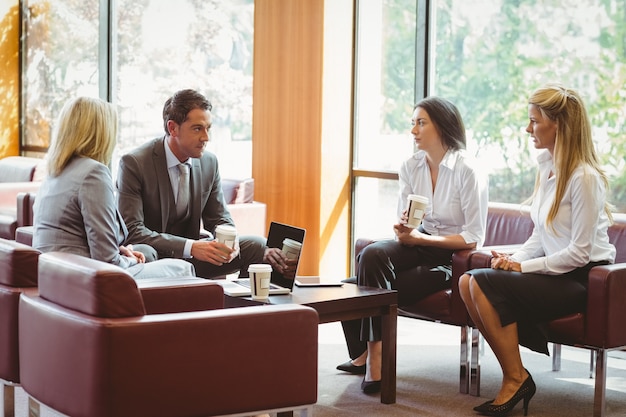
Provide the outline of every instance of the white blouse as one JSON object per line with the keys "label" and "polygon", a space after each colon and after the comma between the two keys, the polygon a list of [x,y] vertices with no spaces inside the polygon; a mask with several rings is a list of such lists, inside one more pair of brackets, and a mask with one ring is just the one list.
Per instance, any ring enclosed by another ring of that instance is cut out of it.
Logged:
{"label": "white blouse", "polygon": [[[523,246],[511,258],[521,263],[522,273],[562,274],[592,262],[605,261],[613,263],[615,259],[616,249],[609,241],[607,232],[609,225],[608,217],[604,210],[606,199],[606,189],[597,171],[588,166],[579,166],[572,174],[569,180],[556,217],[551,225],[547,225],[546,220],[555,197],[556,189],[556,173],[551,154],[547,150],[538,156],[539,170],[539,188],[531,206],[530,214],[534,225],[533,233]],[[549,178],[550,172],[555,174]]]}
{"label": "white blouse", "polygon": [[427,197],[429,201],[422,224],[426,232],[432,235],[441,236],[460,234],[467,244],[476,242],[477,246],[481,246],[484,240],[487,219],[488,197],[488,181],[486,176],[481,174],[476,168],[472,166],[461,151],[448,151],[440,163],[436,187],[433,192],[431,176],[424,151],[419,151],[402,164],[399,173],[400,194],[398,204],[398,218],[407,207],[407,198],[409,194],[417,194]]}

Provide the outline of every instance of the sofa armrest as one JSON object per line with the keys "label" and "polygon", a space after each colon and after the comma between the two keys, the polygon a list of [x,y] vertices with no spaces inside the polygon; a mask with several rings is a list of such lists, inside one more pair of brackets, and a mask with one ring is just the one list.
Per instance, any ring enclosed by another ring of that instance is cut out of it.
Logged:
{"label": "sofa armrest", "polygon": [[184,277],[180,278],[152,279],[145,279],[137,280],[137,285],[142,296],[144,304],[147,314],[155,314],[198,311],[210,310],[223,308],[224,304],[223,288],[219,285],[211,282],[205,279],[193,277]]}
{"label": "sofa armrest", "polygon": [[[624,324],[626,317],[626,304],[623,299],[626,292],[626,263],[615,264],[595,267],[590,270],[588,284],[588,295],[586,319],[587,342],[595,346],[601,346],[607,348],[617,347],[626,345],[626,331]],[[607,336],[605,340],[602,335]]]}
{"label": "sofa armrest", "polygon": [[[22,296],[19,315],[21,372],[22,386],[30,395],[64,414],[98,417],[120,415],[223,415],[309,404],[317,402],[318,316],[315,310],[299,305],[259,306],[196,312],[151,315],[131,318],[102,319],[65,309],[38,297]],[[233,401],[234,389],[245,394]]]}
{"label": "sofa armrest", "polygon": [[15,214],[17,210],[17,197],[19,193],[26,192],[35,192],[40,188],[41,182],[15,182],[13,183],[0,183],[0,212],[5,213],[11,213]]}

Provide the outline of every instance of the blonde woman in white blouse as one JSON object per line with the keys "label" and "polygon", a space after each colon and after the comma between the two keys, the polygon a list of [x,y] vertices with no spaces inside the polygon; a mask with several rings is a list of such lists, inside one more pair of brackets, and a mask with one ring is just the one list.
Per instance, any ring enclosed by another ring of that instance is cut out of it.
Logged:
{"label": "blonde woman in white blouse", "polygon": [[609,241],[607,231],[612,219],[607,198],[608,179],[600,168],[592,140],[590,124],[583,101],[576,91],[554,84],[549,84],[535,91],[529,99],[528,112],[530,121],[526,130],[532,138],[535,148],[544,150],[538,157],[538,175],[531,206],[531,217],[534,224],[534,232],[521,248],[512,255],[495,253],[490,268],[469,271],[460,278],[459,284],[461,296],[473,320],[495,353],[503,372],[502,385],[496,397],[473,409],[484,415],[501,416],[507,414],[523,399],[524,415],[536,390],[533,379],[522,363],[518,344],[548,355],[546,339],[540,328],[541,323],[569,314],[581,311],[585,309],[588,271],[595,265],[613,263],[615,258],[615,248]]}

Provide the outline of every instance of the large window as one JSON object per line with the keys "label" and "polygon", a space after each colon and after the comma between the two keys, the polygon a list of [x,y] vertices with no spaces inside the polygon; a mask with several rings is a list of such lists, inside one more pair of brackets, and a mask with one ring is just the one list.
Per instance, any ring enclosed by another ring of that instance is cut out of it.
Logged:
{"label": "large window", "polygon": [[[23,90],[25,123],[22,143],[27,152],[43,154],[49,145],[53,124],[64,102],[77,95],[100,96],[117,104],[120,112],[120,131],[114,159],[145,141],[164,134],[161,111],[164,102],[174,91],[185,88],[194,88],[203,92],[213,103],[213,125],[209,149],[219,155],[222,176],[243,178],[251,175],[252,69],[253,0],[139,0],[25,0],[23,8],[25,19]],[[116,170],[117,164],[114,160],[112,168]]]}
{"label": "large window", "polygon": [[[468,151],[483,161],[490,174],[490,201],[519,203],[531,195],[536,171],[535,151],[526,132],[528,94],[545,82],[560,82],[579,90],[586,102],[592,121],[596,146],[611,182],[611,200],[619,212],[626,212],[626,105],[626,0],[585,0],[573,1],[551,0],[486,0],[469,2],[464,0],[359,0],[358,4],[356,53],[354,233],[356,237],[392,236],[391,226],[396,218],[398,185],[394,177],[402,161],[412,154],[409,122],[413,104],[424,95],[440,95],[453,101],[462,113],[468,133]],[[419,36],[423,25],[428,28],[427,36]],[[425,52],[428,60],[420,60]]]}

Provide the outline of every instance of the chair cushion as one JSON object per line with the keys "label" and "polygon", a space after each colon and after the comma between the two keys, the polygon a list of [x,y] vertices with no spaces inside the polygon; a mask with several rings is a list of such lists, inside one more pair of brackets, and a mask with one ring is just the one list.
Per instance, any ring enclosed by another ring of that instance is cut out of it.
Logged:
{"label": "chair cushion", "polygon": [[33,180],[36,168],[42,161],[42,160],[38,158],[15,156],[0,158],[0,182],[28,182]]}
{"label": "chair cushion", "polygon": [[41,297],[58,305],[93,316],[105,318],[116,318],[140,316],[145,315],[145,309],[143,301],[135,280],[121,268],[110,264],[73,254],[58,252],[43,253],[39,258],[39,292]]}
{"label": "chair cushion", "polygon": [[38,276],[37,263],[40,252],[32,247],[9,240],[4,239],[0,239],[0,284],[15,287],[36,287],[38,283]]}
{"label": "chair cushion", "polygon": [[238,179],[222,179],[221,183],[226,204],[240,204],[253,202],[254,198],[254,179],[252,178],[242,180]]}

